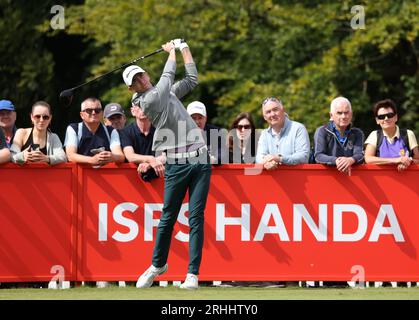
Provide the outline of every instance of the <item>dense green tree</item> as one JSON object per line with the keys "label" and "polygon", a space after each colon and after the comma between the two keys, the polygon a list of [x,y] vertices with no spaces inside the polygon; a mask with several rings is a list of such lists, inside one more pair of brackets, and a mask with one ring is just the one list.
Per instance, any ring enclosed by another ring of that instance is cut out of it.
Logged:
{"label": "dense green tree", "polygon": [[[253,112],[259,126],[263,125],[260,110],[260,103],[265,96],[276,95],[282,98],[291,117],[304,123],[311,133],[318,126],[327,120],[330,100],[337,95],[343,95],[352,100],[357,123],[368,132],[374,127],[371,111],[372,103],[383,98],[392,97],[401,108],[403,125],[418,129],[418,57],[419,41],[417,20],[419,16],[417,1],[363,1],[357,3],[352,1],[302,1],[297,4],[293,1],[249,0],[231,1],[211,0],[203,1],[185,0],[159,1],[154,0],[134,1],[110,1],[86,0],[84,4],[70,9],[70,24],[69,33],[81,34],[95,40],[95,45],[109,50],[92,69],[93,76],[102,73],[114,66],[156,49],[166,40],[183,36],[191,46],[200,74],[200,86],[186,100],[199,99],[206,103],[214,122],[227,127],[237,113],[244,110]],[[129,104],[129,96],[120,79],[116,78],[107,83],[108,88],[103,97],[108,100],[115,99]],[[141,63],[157,80],[166,57],[155,57]],[[356,17],[357,12],[350,9],[357,4],[362,5],[365,10],[365,29],[353,29],[350,24]]]}
{"label": "dense green tree", "polygon": [[[17,127],[26,127],[31,125],[29,115],[31,107],[36,100],[44,100],[51,104],[53,113],[52,129],[63,136],[67,122],[71,119],[70,109],[65,108],[58,99],[58,93],[70,83],[75,83],[81,81],[88,76],[88,69],[85,64],[92,55],[84,41],[84,37],[68,35],[60,29],[51,34],[50,22],[54,15],[50,10],[57,2],[50,0],[36,1],[14,0],[0,0],[0,32],[1,36],[0,47],[0,99],[7,99],[13,102],[17,110]],[[64,7],[83,2],[79,0],[66,0],[59,3]]]}
{"label": "dense green tree", "polygon": [[[17,24],[26,19],[44,20],[43,26],[36,29],[43,34],[48,33],[52,41],[62,41],[65,49],[48,51],[22,50],[25,32],[18,33],[12,46],[2,45],[7,57],[2,57],[2,67],[22,90],[15,90],[32,102],[39,96],[57,96],[59,91],[90,79],[158,48],[167,40],[183,36],[189,44],[198,67],[200,84],[185,100],[185,104],[198,98],[207,105],[211,122],[227,127],[239,111],[251,111],[259,127],[265,126],[260,110],[260,103],[265,97],[274,95],[281,97],[291,118],[303,122],[312,134],[316,127],[327,121],[330,101],[337,95],[347,96],[352,102],[355,113],[355,123],[367,133],[376,126],[371,112],[372,103],[384,98],[393,98],[402,112],[400,125],[414,129],[419,135],[419,67],[419,8],[417,0],[375,1],[340,1],[240,0],[234,1],[212,0],[86,0],[77,5],[66,6],[66,25],[64,31],[52,31],[49,25],[50,16],[32,14],[43,10],[28,2],[4,0],[12,7],[4,6],[13,19],[1,20],[0,31],[12,28],[20,30]],[[131,95],[123,84],[120,71],[79,91],[65,118],[67,122],[78,118],[78,104],[83,97],[91,95],[100,97],[104,103],[116,100],[128,108]],[[139,63],[150,72],[156,82],[167,58],[162,52]],[[356,11],[351,12],[355,5],[361,5],[365,12],[365,29],[353,29],[350,21],[360,22]],[[25,41],[33,48],[42,44],[43,37],[37,33]],[[29,64],[22,70],[30,70],[25,73],[12,73],[18,60]],[[2,80],[3,97],[13,90],[13,86]],[[74,46],[64,39],[83,39],[83,47],[77,40]],[[53,63],[61,72],[50,73]],[[178,67],[179,76],[183,74],[183,68]],[[34,30],[32,21],[30,31]]]}
{"label": "dense green tree", "polygon": [[0,32],[1,36],[0,47],[0,93],[1,99],[7,99],[13,101],[18,113],[18,122],[27,124],[29,120],[28,113],[30,108],[34,101],[45,98],[51,94],[51,90],[53,59],[52,55],[45,49],[41,33],[36,30],[36,25],[42,22],[49,15],[48,3],[39,4],[34,2],[22,1],[1,0],[0,5]]}

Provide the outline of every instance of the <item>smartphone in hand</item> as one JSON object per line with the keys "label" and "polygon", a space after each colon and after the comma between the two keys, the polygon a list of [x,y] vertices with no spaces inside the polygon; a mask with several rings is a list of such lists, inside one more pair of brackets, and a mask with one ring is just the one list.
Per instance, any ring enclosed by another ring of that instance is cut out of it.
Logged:
{"label": "smartphone in hand", "polygon": [[91,149],[90,152],[91,154],[95,155],[103,151],[105,151],[105,147],[99,147],[101,148]]}
{"label": "smartphone in hand", "polygon": [[[90,153],[94,155],[98,154],[103,151],[105,151],[105,147],[98,147],[100,148],[92,149],[91,148]],[[94,165],[96,166],[91,166],[96,169],[101,167],[101,165]]]}

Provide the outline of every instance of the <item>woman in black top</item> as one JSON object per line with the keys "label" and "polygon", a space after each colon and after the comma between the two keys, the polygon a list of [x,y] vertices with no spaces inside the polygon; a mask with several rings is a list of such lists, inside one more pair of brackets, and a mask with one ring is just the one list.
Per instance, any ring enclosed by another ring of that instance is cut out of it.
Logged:
{"label": "woman in black top", "polygon": [[250,113],[246,112],[241,112],[235,119],[230,127],[229,134],[227,138],[227,145],[229,152],[229,163],[255,163],[255,160],[257,148],[257,134],[253,119]]}
{"label": "woman in black top", "polygon": [[53,165],[58,163],[67,161],[67,159],[60,140],[56,134],[51,132],[48,128],[51,122],[52,117],[51,112],[51,108],[49,104],[43,101],[37,101],[32,107],[32,111],[30,116],[33,124],[33,128],[26,128],[18,129],[11,147],[12,157],[12,161],[21,164],[26,163],[43,162]]}

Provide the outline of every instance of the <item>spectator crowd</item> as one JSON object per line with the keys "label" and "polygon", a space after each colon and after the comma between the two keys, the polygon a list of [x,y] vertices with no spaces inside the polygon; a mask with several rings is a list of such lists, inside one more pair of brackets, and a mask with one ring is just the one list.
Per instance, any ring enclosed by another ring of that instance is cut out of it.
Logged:
{"label": "spectator crowd", "polygon": [[[187,111],[206,143],[209,151],[211,164],[218,165],[231,163],[252,164],[262,164],[266,170],[273,170],[280,165],[291,165],[311,163],[317,163],[335,167],[340,172],[350,174],[352,166],[363,163],[380,164],[393,164],[399,172],[405,170],[412,164],[419,163],[419,150],[415,133],[411,130],[399,127],[397,123],[399,116],[396,104],[390,99],[381,100],[374,104],[372,111],[375,121],[379,128],[369,133],[367,140],[362,129],[352,126],[352,107],[348,98],[338,97],[331,101],[329,121],[316,129],[311,149],[309,136],[303,124],[292,120],[286,112],[286,108],[278,97],[267,97],[261,104],[262,115],[268,126],[262,130],[255,127],[252,115],[245,111],[237,115],[227,130],[208,123],[206,106],[201,101],[194,101],[187,106]],[[68,124],[63,144],[58,136],[49,129],[53,119],[51,107],[47,102],[39,101],[32,106],[30,117],[33,127],[16,129],[16,109],[11,100],[0,100],[0,163],[11,162],[21,164],[42,162],[53,165],[67,161],[88,164],[98,168],[111,162],[119,163],[128,162],[137,164],[140,175],[146,181],[163,176],[167,159],[165,152],[152,150],[153,145],[155,129],[133,96],[130,113],[135,121],[127,125],[127,114],[120,104],[114,102],[107,104],[104,109],[100,100],[96,98],[87,98],[81,104],[80,114],[81,122]]]}
{"label": "spectator crowd", "polygon": [[[171,232],[184,196],[189,191],[190,255],[191,259],[186,280],[180,287],[187,289],[197,289],[203,241],[203,217],[211,172],[211,165],[235,164],[259,164],[266,170],[276,170],[279,166],[316,163],[334,167],[343,174],[351,175],[352,166],[363,163],[381,164],[393,164],[399,172],[407,169],[410,165],[419,163],[419,148],[414,131],[397,126],[399,116],[396,104],[390,99],[378,101],[372,108],[374,119],[379,128],[371,132],[366,139],[363,130],[352,125],[352,106],[347,98],[340,96],[331,101],[328,121],[316,129],[312,148],[307,130],[303,124],[291,119],[283,102],[276,96],[268,97],[261,102],[261,112],[267,124],[267,129],[257,129],[251,113],[242,111],[234,119],[228,129],[209,124],[206,105],[200,101],[193,101],[185,108],[180,100],[197,84],[197,72],[191,55],[187,44],[177,39],[162,46],[170,55],[161,78],[154,88],[146,71],[136,65],[125,68],[123,78],[128,88],[133,94],[129,110],[133,120],[129,125],[125,109],[118,103],[112,102],[102,107],[102,103],[97,97],[89,97],[82,102],[80,108],[80,121],[68,124],[63,142],[50,128],[53,118],[51,105],[44,101],[38,101],[33,104],[30,115],[32,126],[28,128],[16,128],[16,110],[12,100],[0,100],[0,163],[12,162],[21,165],[33,163],[44,163],[52,166],[66,161],[89,165],[97,170],[108,163],[136,163],[139,176],[146,182],[165,177],[165,204],[158,228],[152,265],[138,278],[137,287],[150,287],[155,277],[166,272]],[[185,62],[186,78],[172,85],[175,67],[174,47],[180,49]],[[107,282],[99,281],[95,284],[99,287],[108,286]]]}

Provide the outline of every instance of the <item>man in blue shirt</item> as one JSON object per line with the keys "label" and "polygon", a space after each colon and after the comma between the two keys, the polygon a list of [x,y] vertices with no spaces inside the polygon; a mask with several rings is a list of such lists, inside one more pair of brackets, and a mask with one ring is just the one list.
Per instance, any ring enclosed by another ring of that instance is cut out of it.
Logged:
{"label": "man in blue shirt", "polygon": [[330,111],[330,120],[328,124],[317,128],[314,137],[314,156],[317,163],[325,164],[335,166],[338,170],[349,174],[351,166],[357,163],[362,163],[364,158],[363,150],[364,136],[363,132],[359,129],[352,126],[352,111],[351,104],[347,98],[341,97],[337,97],[331,102]]}
{"label": "man in blue shirt", "polygon": [[263,130],[259,139],[256,160],[257,163],[262,163],[267,170],[273,170],[280,164],[292,165],[308,163],[310,148],[310,143],[308,133],[303,124],[290,120],[281,101],[275,97],[270,97],[263,100],[262,107],[263,116],[269,125],[268,129]]}
{"label": "man in blue shirt", "polygon": [[12,102],[8,100],[0,100],[0,127],[3,131],[5,138],[7,148],[10,149],[13,142],[14,136],[17,130],[15,123],[16,121],[16,113],[15,108]]}
{"label": "man in blue shirt", "polygon": [[96,168],[111,162],[123,162],[125,158],[121,148],[119,135],[117,130],[111,127],[107,127],[101,123],[103,109],[100,102],[97,98],[88,98],[82,102],[80,115],[83,121],[79,123],[70,124],[67,128],[65,140],[66,153],[70,162],[91,164]]}

